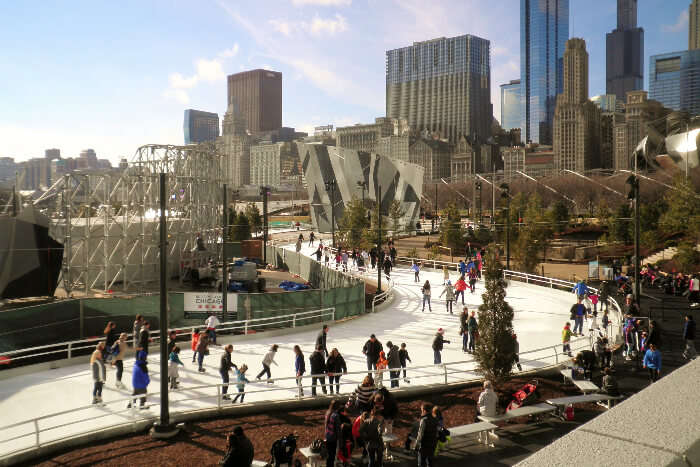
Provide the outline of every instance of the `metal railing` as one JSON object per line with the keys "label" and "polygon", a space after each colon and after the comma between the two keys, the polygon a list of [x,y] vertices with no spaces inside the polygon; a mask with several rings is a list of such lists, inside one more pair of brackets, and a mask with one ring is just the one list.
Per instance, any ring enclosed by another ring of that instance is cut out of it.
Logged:
{"label": "metal railing", "polygon": [[[306,321],[321,319],[335,320],[335,307],[321,309],[269,317],[223,322],[216,329],[217,334],[222,333],[234,333],[241,330],[243,334],[247,334],[251,331],[266,327],[283,327],[295,328],[299,325],[304,325]],[[105,340],[104,336],[84,339],[21,349],[0,353],[0,358],[10,359],[14,361],[56,354],[66,354],[69,359],[82,350],[94,350],[96,343]],[[178,336],[184,336],[191,335],[193,326],[168,329],[169,332],[175,331]],[[160,337],[160,330],[153,330],[150,335],[152,344],[158,342]],[[134,342],[133,334],[128,334],[127,342]]]}

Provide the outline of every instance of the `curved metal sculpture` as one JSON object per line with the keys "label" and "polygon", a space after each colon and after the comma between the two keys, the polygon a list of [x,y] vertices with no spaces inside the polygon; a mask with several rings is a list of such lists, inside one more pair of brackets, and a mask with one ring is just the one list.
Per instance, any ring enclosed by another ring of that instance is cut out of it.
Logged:
{"label": "curved metal sculpture", "polygon": [[633,166],[635,159],[639,168],[660,168],[672,172],[691,172],[698,171],[700,164],[699,154],[700,140],[700,118],[696,117],[688,121],[686,115],[678,112],[673,112],[663,120],[648,125],[648,134],[638,145],[633,154]]}

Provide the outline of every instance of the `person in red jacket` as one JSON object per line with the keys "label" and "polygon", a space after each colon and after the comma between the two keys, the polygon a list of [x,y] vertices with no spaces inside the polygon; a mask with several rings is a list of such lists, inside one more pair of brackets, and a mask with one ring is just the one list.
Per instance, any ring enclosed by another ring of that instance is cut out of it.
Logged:
{"label": "person in red jacket", "polygon": [[463,306],[464,304],[464,293],[467,287],[467,285],[465,281],[464,275],[463,275],[456,281],[455,286],[456,293],[455,296],[455,304],[461,295],[462,301]]}

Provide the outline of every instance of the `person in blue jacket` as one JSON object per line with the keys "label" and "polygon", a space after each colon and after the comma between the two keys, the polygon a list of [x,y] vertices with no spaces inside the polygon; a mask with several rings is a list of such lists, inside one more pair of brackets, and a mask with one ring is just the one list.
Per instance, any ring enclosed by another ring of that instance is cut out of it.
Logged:
{"label": "person in blue jacket", "polygon": [[459,268],[460,275],[465,275],[467,272],[467,267],[463,260],[460,260],[458,266],[458,270]]}
{"label": "person in blue jacket", "polygon": [[652,383],[658,380],[660,375],[661,367],[661,353],[657,348],[655,344],[650,344],[649,347],[644,356],[643,363],[643,367],[649,370],[650,379]]}
{"label": "person in blue jacket", "polygon": [[303,376],[305,372],[305,365],[304,356],[299,346],[295,344],[294,348],[295,358],[295,368],[296,380],[298,388],[298,396],[300,399],[304,395],[302,383]]}
{"label": "person in blue jacket", "polygon": [[572,292],[577,294],[579,300],[583,301],[589,291],[589,290],[584,281],[583,280],[579,282],[573,287]]}
{"label": "person in blue jacket", "polygon": [[[132,376],[133,396],[141,395],[139,409],[146,409],[150,407],[145,405],[146,401],[147,386],[150,382],[150,378],[148,372],[146,359],[148,354],[144,351],[141,350],[137,352],[135,361],[132,372]],[[131,408],[133,403],[133,407],[136,408],[136,396],[132,402],[128,403],[127,408]]]}

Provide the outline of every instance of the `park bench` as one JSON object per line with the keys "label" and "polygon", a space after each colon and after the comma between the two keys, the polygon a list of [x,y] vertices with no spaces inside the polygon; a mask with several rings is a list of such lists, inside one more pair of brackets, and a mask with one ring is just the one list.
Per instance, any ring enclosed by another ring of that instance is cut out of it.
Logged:
{"label": "park bench", "polygon": [[577,380],[572,377],[572,372],[571,368],[567,368],[560,371],[564,379],[564,383],[570,381],[579,388],[579,390],[585,394],[590,393],[599,392],[600,388],[592,382],[587,380]]}
{"label": "park bench", "polygon": [[494,444],[490,440],[489,434],[493,432],[497,427],[494,423],[482,422],[473,423],[449,428],[451,438],[466,436],[476,434],[479,442],[489,446],[494,447]]}
{"label": "park bench", "polygon": [[506,421],[525,416],[533,416],[538,417],[547,413],[555,412],[556,407],[545,403],[538,403],[540,404],[531,405],[522,407],[505,412],[505,413],[490,417],[490,416],[479,415],[478,419],[485,422],[494,423]]}
{"label": "park bench", "polygon": [[558,398],[546,400],[546,403],[555,406],[557,409],[557,416],[563,419],[563,412],[566,406],[575,404],[608,401],[619,400],[621,397],[604,394],[585,394],[576,396]]}

